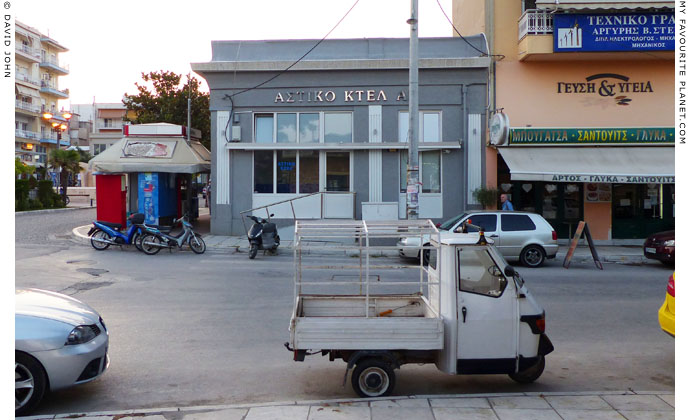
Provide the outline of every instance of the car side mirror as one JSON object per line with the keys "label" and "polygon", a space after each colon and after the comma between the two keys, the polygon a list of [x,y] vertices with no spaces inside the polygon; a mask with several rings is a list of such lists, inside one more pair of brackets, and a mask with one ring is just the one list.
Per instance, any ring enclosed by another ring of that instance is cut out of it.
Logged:
{"label": "car side mirror", "polygon": [[275,214],[270,214],[269,218],[270,217],[273,217],[274,215]]}
{"label": "car side mirror", "polygon": [[514,277],[515,275],[515,269],[510,265],[506,265],[504,269],[504,274],[509,277]]}

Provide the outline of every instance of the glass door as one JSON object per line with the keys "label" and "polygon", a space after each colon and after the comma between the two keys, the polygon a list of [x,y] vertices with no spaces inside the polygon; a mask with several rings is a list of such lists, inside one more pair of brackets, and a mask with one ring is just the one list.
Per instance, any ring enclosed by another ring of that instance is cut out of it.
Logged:
{"label": "glass door", "polygon": [[324,195],[323,206],[324,218],[333,218],[354,219],[354,209],[353,194],[345,194],[351,191],[351,152],[325,152],[325,191],[328,193]]}

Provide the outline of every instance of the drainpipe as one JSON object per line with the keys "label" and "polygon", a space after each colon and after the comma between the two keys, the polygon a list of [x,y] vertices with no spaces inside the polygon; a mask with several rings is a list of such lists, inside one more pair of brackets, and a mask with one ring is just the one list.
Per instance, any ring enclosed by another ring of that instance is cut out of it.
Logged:
{"label": "drainpipe", "polygon": [[[468,142],[468,134],[469,134],[467,118],[467,85],[461,84],[463,116],[462,115],[463,127],[463,143],[462,148],[463,152],[464,174],[464,189],[467,190],[468,186],[467,181],[469,177],[469,163],[467,146]],[[466,210],[468,203],[468,197],[469,191],[466,191],[462,198],[462,208]]]}

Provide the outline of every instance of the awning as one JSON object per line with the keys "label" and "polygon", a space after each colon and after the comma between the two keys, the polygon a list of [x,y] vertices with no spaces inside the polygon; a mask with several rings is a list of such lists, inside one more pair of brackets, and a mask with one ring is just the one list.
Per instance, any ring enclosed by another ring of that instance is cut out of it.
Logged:
{"label": "awning", "polygon": [[40,94],[38,90],[17,84],[15,84],[15,88],[16,92],[24,96],[40,98]]}
{"label": "awning", "polygon": [[196,140],[189,143],[182,137],[124,137],[89,161],[89,168],[92,172],[101,173],[124,173],[147,172],[182,173],[209,173],[211,167],[210,152]]}
{"label": "awning", "polygon": [[614,183],[675,183],[674,147],[660,146],[636,147],[622,147],[507,147],[499,148],[499,152],[509,167],[512,180],[560,182]]}
{"label": "awning", "polygon": [[675,8],[675,2],[666,0],[574,0],[536,0],[536,6],[540,9],[547,9],[551,10],[556,9],[564,11],[567,10],[586,10],[609,9],[625,10],[648,9],[655,9],[666,8],[671,9]]}

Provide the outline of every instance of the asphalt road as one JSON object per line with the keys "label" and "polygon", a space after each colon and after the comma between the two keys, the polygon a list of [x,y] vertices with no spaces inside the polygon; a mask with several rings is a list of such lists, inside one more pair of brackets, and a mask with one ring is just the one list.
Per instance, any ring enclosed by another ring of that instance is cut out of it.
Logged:
{"label": "asphalt road", "polygon": [[[95,215],[89,210],[66,214],[16,217],[16,287],[38,287],[75,296],[99,310],[109,328],[111,367],[101,378],[91,383],[48,395],[36,413],[58,413],[219,404],[345,398],[355,396],[349,385],[341,387],[346,364],[316,355],[299,364],[282,345],[289,338],[287,330],[293,302],[293,268],[291,252],[276,256],[260,255],[251,262],[245,254],[228,255],[207,253],[200,256],[187,251],[147,256],[133,250],[109,249],[103,252],[67,240],[64,234],[79,224],[87,224]],[[603,272],[588,264],[574,264],[566,271],[556,259],[540,269],[518,268],[534,295],[547,311],[547,332],[557,350],[547,357],[546,371],[536,383],[527,386],[516,384],[506,376],[451,376],[441,373],[432,365],[405,365],[397,374],[396,395],[532,391],[674,390],[674,340],[659,329],[656,313],[663,300],[667,279],[672,271],[661,265],[631,266],[605,263]],[[376,264],[397,266],[401,260],[378,258]],[[411,276],[415,273],[404,269],[400,275]]]}

